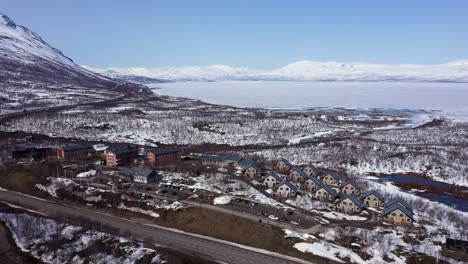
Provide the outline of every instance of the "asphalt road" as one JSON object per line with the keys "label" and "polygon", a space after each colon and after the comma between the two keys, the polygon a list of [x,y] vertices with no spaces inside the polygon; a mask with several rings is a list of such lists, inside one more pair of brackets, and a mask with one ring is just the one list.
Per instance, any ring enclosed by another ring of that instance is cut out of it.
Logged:
{"label": "asphalt road", "polygon": [[102,223],[102,225],[115,229],[119,234],[143,241],[149,241],[167,247],[199,254],[202,256],[208,256],[213,259],[224,263],[243,264],[264,264],[287,263],[311,263],[302,260],[267,251],[212,238],[155,225],[150,225],[144,224],[83,208],[76,207],[72,207],[6,190],[0,190],[0,201],[4,201],[51,216],[64,216],[68,218],[84,218],[91,221]]}

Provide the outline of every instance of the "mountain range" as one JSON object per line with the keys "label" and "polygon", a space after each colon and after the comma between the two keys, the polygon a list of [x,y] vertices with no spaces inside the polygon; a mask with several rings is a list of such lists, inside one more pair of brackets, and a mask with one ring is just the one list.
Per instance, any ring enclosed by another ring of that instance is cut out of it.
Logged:
{"label": "mountain range", "polygon": [[388,81],[415,82],[468,82],[468,60],[463,61],[455,61],[442,64],[427,65],[407,64],[392,65],[384,64],[358,63],[325,62],[313,61],[300,61],[289,64],[283,67],[271,70],[260,70],[241,67],[234,67],[223,65],[197,66],[187,67],[144,68],[140,67],[130,68],[118,68],[98,69],[87,66],[83,67],[106,76],[122,78],[129,80],[137,80],[137,78],[145,78],[144,83],[148,83],[153,79],[157,82],[166,81],[170,82],[195,81],[252,80],[289,81],[361,81],[365,82]]}

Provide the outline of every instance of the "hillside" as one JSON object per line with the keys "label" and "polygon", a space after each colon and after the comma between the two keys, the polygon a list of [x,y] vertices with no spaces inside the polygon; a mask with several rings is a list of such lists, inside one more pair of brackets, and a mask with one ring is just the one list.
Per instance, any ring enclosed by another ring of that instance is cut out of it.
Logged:
{"label": "hillside", "polygon": [[1,113],[20,110],[25,108],[61,105],[112,98],[123,93],[131,93],[148,94],[152,93],[146,87],[103,76],[80,67],[69,58],[43,40],[40,36],[24,26],[18,25],[4,14],[0,14],[0,85]]}

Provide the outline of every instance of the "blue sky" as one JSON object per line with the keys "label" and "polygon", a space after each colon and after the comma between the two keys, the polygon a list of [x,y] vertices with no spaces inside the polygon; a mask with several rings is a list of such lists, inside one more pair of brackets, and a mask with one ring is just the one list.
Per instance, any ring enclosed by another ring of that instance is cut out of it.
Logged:
{"label": "blue sky", "polygon": [[346,62],[358,61],[376,63],[418,63],[423,64],[440,63],[455,60],[468,59],[468,1],[443,0],[435,1],[427,0],[349,1],[325,0],[321,1],[277,0],[185,0],[148,1],[72,0],[67,1],[59,0],[36,1],[30,0],[0,0],[0,11],[11,17],[15,22],[26,26],[38,33],[46,40],[79,63],[97,67],[153,67],[222,64],[263,69],[271,69],[299,60],[341,61]]}

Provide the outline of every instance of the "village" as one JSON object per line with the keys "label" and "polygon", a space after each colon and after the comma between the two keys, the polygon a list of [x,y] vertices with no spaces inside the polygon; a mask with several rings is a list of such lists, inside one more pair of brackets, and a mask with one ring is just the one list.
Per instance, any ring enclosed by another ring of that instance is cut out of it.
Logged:
{"label": "village", "polygon": [[[344,180],[336,172],[321,170],[310,164],[295,166],[286,159],[281,159],[275,164],[260,164],[253,160],[235,155],[188,154],[183,156],[184,149],[177,147],[142,148],[130,145],[108,146],[104,144],[79,144],[63,146],[57,149],[32,147],[12,151],[12,157],[18,160],[39,160],[51,158],[73,163],[82,164],[87,161],[89,170],[79,173],[64,169],[62,173],[57,172],[57,177],[74,179],[77,183],[104,189],[122,190],[129,192],[138,192],[143,195],[156,191],[163,195],[172,194],[175,199],[182,197],[187,198],[190,194],[184,193],[180,187],[165,183],[161,183],[161,171],[185,171],[192,175],[197,176],[202,172],[211,169],[229,171],[232,176],[242,179],[259,191],[271,197],[281,203],[300,195],[322,203],[337,212],[350,215],[373,215],[373,222],[379,221],[399,225],[410,225],[416,220],[411,206],[401,198],[386,199],[376,190],[365,190],[353,179]],[[271,220],[278,220],[297,224],[301,220],[294,221],[283,217],[279,217],[259,211],[258,216],[267,217]],[[91,181],[92,176],[99,180]]]}

